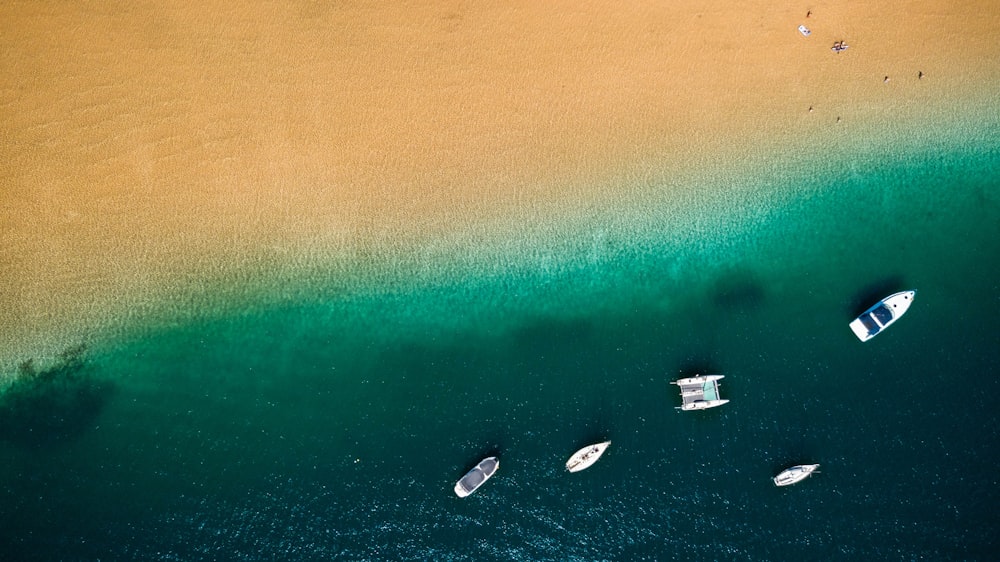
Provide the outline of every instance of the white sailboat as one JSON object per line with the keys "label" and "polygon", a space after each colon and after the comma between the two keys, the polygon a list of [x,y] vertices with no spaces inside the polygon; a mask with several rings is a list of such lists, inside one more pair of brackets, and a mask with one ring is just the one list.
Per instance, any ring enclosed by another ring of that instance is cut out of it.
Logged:
{"label": "white sailboat", "polygon": [[773,480],[776,486],[786,486],[794,484],[803,480],[813,474],[820,465],[818,464],[813,464],[809,465],[797,465],[786,469],[773,478]]}
{"label": "white sailboat", "polygon": [[600,458],[612,441],[606,441],[597,444],[589,445],[575,452],[566,463],[566,469],[570,472],[578,472],[590,467]]}

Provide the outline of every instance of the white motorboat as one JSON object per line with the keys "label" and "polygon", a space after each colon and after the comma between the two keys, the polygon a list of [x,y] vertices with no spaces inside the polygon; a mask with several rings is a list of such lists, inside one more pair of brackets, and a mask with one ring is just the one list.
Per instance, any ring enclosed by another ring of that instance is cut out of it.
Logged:
{"label": "white motorboat", "polygon": [[676,408],[687,411],[707,409],[728,403],[729,399],[720,399],[718,381],[725,377],[721,375],[708,375],[680,379],[671,383],[679,386],[682,398],[682,406]]}
{"label": "white motorboat", "polygon": [[495,457],[489,457],[481,461],[481,462],[462,477],[456,484],[454,490],[458,496],[463,498],[473,493],[495,473],[499,466],[499,460]]}
{"label": "white motorboat", "polygon": [[797,465],[789,468],[783,471],[773,478],[773,480],[776,486],[788,486],[799,482],[813,474],[820,465],[818,464],[810,465]]}
{"label": "white motorboat", "polygon": [[849,324],[853,332],[862,342],[867,341],[884,330],[900,318],[908,309],[914,300],[916,291],[912,290],[895,293],[883,299],[867,310]]}
{"label": "white motorboat", "polygon": [[589,445],[575,452],[566,463],[566,469],[570,472],[578,472],[590,467],[600,458],[611,443],[611,441],[606,441],[597,444]]}

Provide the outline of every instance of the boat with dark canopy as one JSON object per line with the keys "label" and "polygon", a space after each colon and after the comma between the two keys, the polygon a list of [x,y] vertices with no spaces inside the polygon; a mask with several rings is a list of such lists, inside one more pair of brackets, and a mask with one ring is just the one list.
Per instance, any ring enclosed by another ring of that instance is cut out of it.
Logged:
{"label": "boat with dark canopy", "polygon": [[479,462],[478,465],[465,474],[456,484],[454,489],[456,494],[460,497],[465,497],[473,493],[495,473],[499,466],[499,460],[495,457],[489,457]]}
{"label": "boat with dark canopy", "polygon": [[912,290],[895,293],[883,299],[867,310],[849,324],[850,328],[862,342],[867,341],[883,331],[901,317],[908,309],[914,300],[916,291]]}

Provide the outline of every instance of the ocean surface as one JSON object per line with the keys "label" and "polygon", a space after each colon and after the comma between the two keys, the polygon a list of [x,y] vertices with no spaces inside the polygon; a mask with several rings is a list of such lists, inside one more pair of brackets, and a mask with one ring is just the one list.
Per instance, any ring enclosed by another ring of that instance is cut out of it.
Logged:
{"label": "ocean surface", "polygon": [[[218,303],[182,321],[157,323],[120,338],[69,349],[57,365],[24,364],[21,379],[0,401],[0,558],[17,560],[1000,560],[998,501],[1000,321],[1000,128],[991,121],[975,129],[872,149],[860,144],[809,159],[773,154],[774,166],[751,166],[733,189],[690,190],[691,196],[652,198],[643,206],[600,209],[562,225],[510,225],[508,240],[427,249],[424,258],[377,264],[352,280],[303,277],[299,285],[255,288],[287,295],[253,306]],[[903,289],[917,289],[915,304],[900,322],[870,342],[860,343],[847,327],[851,318],[881,297]],[[680,412],[674,378],[708,372],[726,375],[720,391],[730,404],[705,412]],[[500,471],[469,499],[456,498],[453,483],[486,455],[500,456]],[[575,449],[606,438],[614,443],[599,463],[583,473],[568,474],[562,465]],[[821,463],[820,473],[795,486],[777,489],[770,480],[781,468],[800,463]]]}

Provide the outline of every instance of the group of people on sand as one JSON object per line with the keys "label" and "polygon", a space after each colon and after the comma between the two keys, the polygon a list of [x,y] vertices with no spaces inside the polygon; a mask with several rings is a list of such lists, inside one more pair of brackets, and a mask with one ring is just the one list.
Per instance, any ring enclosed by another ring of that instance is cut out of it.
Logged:
{"label": "group of people on sand", "polygon": [[848,45],[843,41],[836,41],[833,45],[832,49],[833,51],[838,53],[847,49]]}

